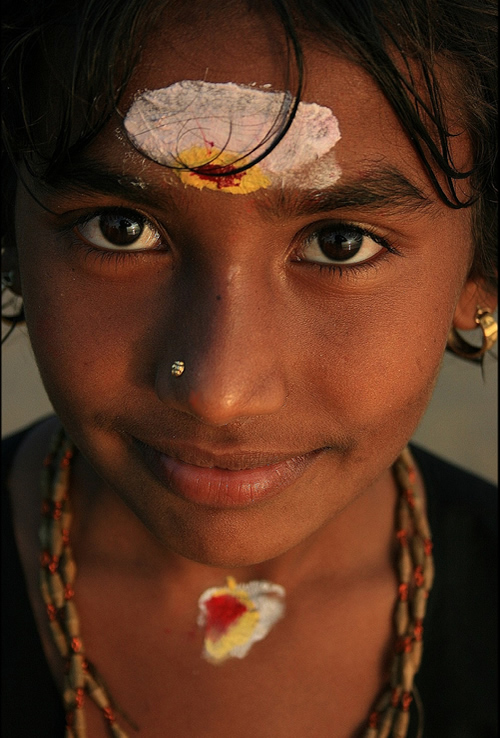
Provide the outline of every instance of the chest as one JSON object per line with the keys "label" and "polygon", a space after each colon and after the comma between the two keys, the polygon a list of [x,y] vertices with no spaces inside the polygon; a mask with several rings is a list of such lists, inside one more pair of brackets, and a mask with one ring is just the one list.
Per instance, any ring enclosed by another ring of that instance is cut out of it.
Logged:
{"label": "chest", "polygon": [[[132,618],[107,611],[93,612],[88,604],[83,606],[85,626],[82,630],[89,658],[94,659],[113,696],[137,724],[140,738],[182,738],[186,736],[256,738],[275,738],[312,735],[322,738],[355,738],[366,720],[376,697],[386,680],[387,657],[391,647],[390,604],[374,608],[368,623],[365,609],[359,612],[352,602],[329,610],[302,604],[290,612],[262,642],[256,644],[244,659],[231,659],[220,665],[209,664],[202,657],[202,635],[195,624],[185,620],[167,619],[150,612],[148,617],[140,618],[140,607]],[[103,718],[95,706],[87,700],[88,735],[102,738],[107,735]],[[137,734],[120,719],[130,736]]]}

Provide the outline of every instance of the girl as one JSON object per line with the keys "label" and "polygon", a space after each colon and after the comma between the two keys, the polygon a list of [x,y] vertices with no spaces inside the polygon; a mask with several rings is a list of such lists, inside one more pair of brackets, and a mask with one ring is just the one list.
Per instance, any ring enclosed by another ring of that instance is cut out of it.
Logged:
{"label": "girl", "polygon": [[[8,736],[188,736],[477,738],[496,735],[491,602],[494,498],[491,486],[421,451],[405,448],[429,401],[446,345],[478,361],[494,343],[493,84],[491,5],[485,0],[464,5],[439,0],[294,2],[67,1],[17,4],[7,11],[5,82],[6,217],[3,247],[5,285],[19,296],[40,372],[57,415],[8,440],[5,449],[6,628],[4,733]],[[455,331],[478,328],[483,344],[475,350]]]}

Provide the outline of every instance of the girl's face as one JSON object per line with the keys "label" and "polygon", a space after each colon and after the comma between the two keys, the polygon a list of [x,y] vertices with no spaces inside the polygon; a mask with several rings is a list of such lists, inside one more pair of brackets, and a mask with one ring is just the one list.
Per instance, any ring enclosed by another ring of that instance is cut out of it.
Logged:
{"label": "girl's face", "polygon": [[[305,43],[306,82],[302,100],[330,109],[337,120],[341,137],[334,146],[337,180],[314,191],[294,185],[294,179],[245,194],[191,185],[132,146],[119,115],[107,126],[64,180],[49,191],[33,184],[33,191],[54,213],[45,212],[21,186],[17,203],[17,240],[28,329],[43,379],[57,413],[99,477],[102,491],[110,487],[160,541],[186,557],[214,565],[243,565],[273,558],[313,534],[362,493],[388,481],[390,465],[411,436],[429,400],[456,309],[472,321],[477,299],[466,279],[471,258],[469,210],[452,211],[440,201],[387,102],[370,78],[360,68],[309,43]],[[163,89],[183,79],[284,89],[282,57],[275,34],[271,45],[266,27],[252,17],[230,29],[218,19],[207,22],[195,45],[185,28],[175,35],[170,26],[150,39],[121,106],[124,117],[139,91]],[[233,472],[202,472],[179,465],[178,460],[195,465],[227,467]],[[468,154],[464,134],[454,141],[456,159]],[[171,365],[179,359],[186,364],[182,376],[172,377]],[[275,471],[239,471],[279,461]],[[177,459],[173,467],[159,452]],[[235,37],[245,39],[244,54]]]}

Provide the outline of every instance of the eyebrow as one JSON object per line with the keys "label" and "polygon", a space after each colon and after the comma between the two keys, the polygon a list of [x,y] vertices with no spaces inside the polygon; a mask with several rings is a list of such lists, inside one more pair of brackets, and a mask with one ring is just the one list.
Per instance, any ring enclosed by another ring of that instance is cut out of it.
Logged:
{"label": "eyebrow", "polygon": [[174,198],[162,188],[149,183],[139,177],[130,175],[111,168],[105,167],[98,162],[83,158],[66,166],[51,177],[46,179],[44,183],[50,192],[62,193],[70,195],[91,195],[98,194],[111,196],[124,199],[147,206],[156,201],[171,208],[174,204]]}
{"label": "eyebrow", "polygon": [[306,216],[334,210],[362,208],[371,212],[381,210],[398,213],[408,213],[432,206],[434,202],[398,170],[392,167],[373,167],[366,170],[356,179],[341,181],[328,188],[315,190],[281,189],[274,198],[270,198],[266,206],[270,213],[275,217]]}
{"label": "eyebrow", "polygon": [[[254,193],[257,208],[266,216],[272,219],[292,219],[337,210],[362,208],[371,212],[382,210],[397,214],[411,213],[437,204],[395,167],[367,165],[360,176],[355,179],[340,181],[328,188],[313,190],[286,187],[273,189],[265,189]],[[171,209],[178,208],[178,196],[169,193],[167,189],[133,176],[108,168],[93,160],[81,159],[67,167],[46,183],[51,191],[63,191],[69,194],[100,194],[118,197],[145,206],[157,205]]]}

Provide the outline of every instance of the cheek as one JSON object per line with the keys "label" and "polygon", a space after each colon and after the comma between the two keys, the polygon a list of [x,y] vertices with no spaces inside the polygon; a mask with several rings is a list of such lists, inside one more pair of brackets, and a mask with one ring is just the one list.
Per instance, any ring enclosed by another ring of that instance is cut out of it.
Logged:
{"label": "cheek", "polygon": [[401,289],[399,293],[357,301],[354,309],[347,310],[339,305],[335,311],[335,325],[322,324],[321,338],[317,333],[315,343],[322,346],[313,375],[309,370],[310,383],[307,391],[312,393],[319,414],[332,418],[340,431],[345,428],[356,437],[374,437],[391,427],[393,433],[410,436],[423,415],[431,396],[439,371],[452,318],[455,296],[454,291],[439,290],[435,284],[432,289],[422,291]]}
{"label": "cheek", "polygon": [[99,406],[125,391],[127,382],[131,382],[131,358],[139,341],[144,322],[139,316],[149,314],[147,302],[139,296],[137,286],[113,284],[108,280],[90,279],[80,272],[77,277],[71,268],[62,268],[53,261],[50,267],[50,280],[40,280],[36,260],[25,268],[23,279],[27,325],[34,352],[45,387],[56,411],[64,418],[68,411],[88,418]]}

